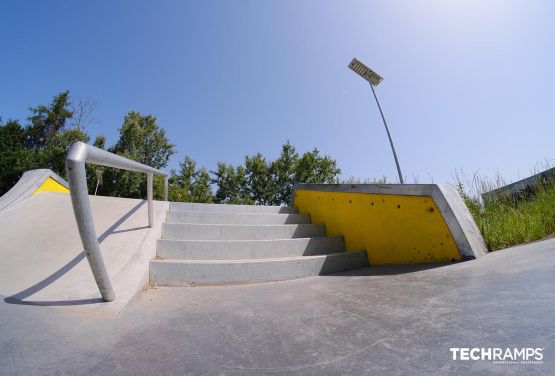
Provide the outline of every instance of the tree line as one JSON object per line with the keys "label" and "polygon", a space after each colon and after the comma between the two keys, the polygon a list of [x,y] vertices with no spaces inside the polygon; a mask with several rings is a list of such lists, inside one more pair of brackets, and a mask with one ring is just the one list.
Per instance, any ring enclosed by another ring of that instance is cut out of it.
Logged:
{"label": "tree line", "polygon": [[[200,166],[187,154],[179,164],[179,169],[171,169],[168,193],[170,201],[214,203],[277,205],[285,204],[290,200],[294,182],[313,183],[336,183],[341,170],[337,166],[336,161],[329,156],[323,155],[316,149],[300,154],[288,140],[282,147],[279,157],[272,161],[268,160],[260,153],[245,157],[243,164],[235,166],[220,161],[213,171]],[[25,171],[40,168],[49,168],[66,179],[65,158],[69,146],[76,141],[89,143],[91,139],[86,130],[93,121],[94,102],[78,98],[72,102],[69,92],[65,91],[55,96],[50,104],[32,107],[24,125],[17,120],[0,121],[0,196],[8,191],[19,179]],[[164,129],[159,126],[155,116],[142,114],[136,111],[131,111],[124,116],[117,142],[107,148],[105,136],[99,135],[91,142],[95,146],[158,169],[166,168],[171,157],[176,153],[175,145],[170,142]],[[94,193],[96,185],[95,172],[101,169],[104,183],[98,187],[98,194],[117,197],[146,198],[146,178],[144,174],[92,165],[87,165],[89,193]],[[157,199],[162,199],[163,179],[154,177],[154,194]]]}

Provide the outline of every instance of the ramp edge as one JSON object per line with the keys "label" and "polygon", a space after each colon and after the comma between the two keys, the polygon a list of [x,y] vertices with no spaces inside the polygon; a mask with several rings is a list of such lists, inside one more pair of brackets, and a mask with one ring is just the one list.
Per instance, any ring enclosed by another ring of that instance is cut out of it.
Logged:
{"label": "ramp edge", "polygon": [[[26,171],[19,180],[10,190],[0,197],[0,211],[18,203],[30,197],[39,190],[53,190],[47,187],[43,187],[43,184],[47,183],[50,179],[69,192],[69,185],[67,181],[62,178],[50,169],[37,169]],[[57,189],[58,192],[64,189]]]}

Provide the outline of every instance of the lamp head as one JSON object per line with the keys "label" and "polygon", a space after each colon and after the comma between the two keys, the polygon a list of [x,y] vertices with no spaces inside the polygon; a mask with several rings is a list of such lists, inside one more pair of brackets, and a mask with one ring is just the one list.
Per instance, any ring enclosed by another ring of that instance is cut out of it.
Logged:
{"label": "lamp head", "polygon": [[371,84],[371,85],[376,86],[384,79],[364,64],[355,58],[354,57],[348,67],[360,76]]}

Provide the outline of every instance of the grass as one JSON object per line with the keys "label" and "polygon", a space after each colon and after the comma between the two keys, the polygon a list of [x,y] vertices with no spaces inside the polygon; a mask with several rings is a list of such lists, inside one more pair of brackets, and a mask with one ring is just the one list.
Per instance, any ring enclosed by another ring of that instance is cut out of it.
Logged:
{"label": "grass", "polygon": [[[472,196],[465,192],[464,186],[459,179],[458,188],[483,236],[487,246],[490,251],[545,238],[555,235],[555,182],[541,184],[532,191],[519,197],[501,197],[487,202],[482,205],[478,195]],[[476,186],[483,187],[492,186],[483,180],[478,179]]]}

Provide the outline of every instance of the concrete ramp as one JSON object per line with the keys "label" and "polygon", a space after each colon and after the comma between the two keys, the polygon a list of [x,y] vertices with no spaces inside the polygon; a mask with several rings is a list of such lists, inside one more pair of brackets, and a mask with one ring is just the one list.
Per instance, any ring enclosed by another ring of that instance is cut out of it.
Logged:
{"label": "concrete ramp", "polygon": [[68,184],[65,180],[49,169],[35,169],[24,173],[15,186],[6,193],[0,197],[0,211],[8,207],[24,200],[35,194],[45,191],[49,191],[66,193],[69,192]]}
{"label": "concrete ramp", "polygon": [[[61,306],[66,305],[103,304],[84,252],[77,228],[69,194],[43,191],[21,200],[0,211],[0,289],[0,294],[5,303]],[[161,225],[168,207],[168,202],[154,202],[154,228],[148,228],[147,205],[145,200],[92,196],[90,200],[103,257],[118,300],[108,304],[113,307],[123,307],[135,293],[148,283],[148,262],[155,256],[156,240],[160,237]]]}

